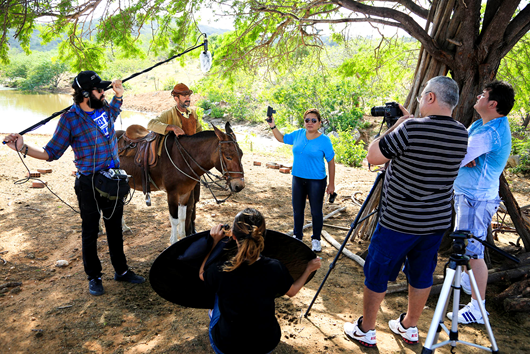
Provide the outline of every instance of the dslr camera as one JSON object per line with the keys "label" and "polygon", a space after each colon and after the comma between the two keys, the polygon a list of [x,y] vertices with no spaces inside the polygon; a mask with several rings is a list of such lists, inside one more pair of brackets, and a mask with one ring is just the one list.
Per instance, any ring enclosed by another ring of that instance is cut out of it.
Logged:
{"label": "dslr camera", "polygon": [[386,122],[388,128],[392,127],[403,114],[400,108],[398,103],[394,102],[388,102],[383,106],[375,106],[371,108],[371,115],[375,117],[378,116],[384,116],[383,122]]}
{"label": "dslr camera", "polygon": [[268,106],[267,111],[267,117],[266,121],[269,123],[273,122],[272,121],[272,115],[276,113],[276,109],[275,111],[271,106]]}

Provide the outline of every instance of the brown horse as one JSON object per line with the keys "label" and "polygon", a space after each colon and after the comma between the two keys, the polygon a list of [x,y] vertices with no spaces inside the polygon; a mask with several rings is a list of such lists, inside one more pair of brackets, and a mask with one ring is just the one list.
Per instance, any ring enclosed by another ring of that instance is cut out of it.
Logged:
{"label": "brown horse", "polygon": [[[214,131],[204,131],[191,136],[181,136],[177,138],[171,132],[162,143],[161,153],[155,166],[149,169],[151,190],[161,190],[166,191],[172,228],[170,240],[172,244],[191,232],[191,213],[194,206],[193,199],[193,191],[201,176],[214,167],[221,172],[228,188],[233,192],[239,192],[245,187],[244,180],[243,167],[241,162],[242,152],[237,143],[236,137],[227,121],[225,128],[226,134],[213,125]],[[142,168],[135,162],[136,144],[132,144],[122,137],[124,131],[117,131],[118,143],[120,154],[120,167],[133,177],[129,180],[130,187],[142,191]]]}

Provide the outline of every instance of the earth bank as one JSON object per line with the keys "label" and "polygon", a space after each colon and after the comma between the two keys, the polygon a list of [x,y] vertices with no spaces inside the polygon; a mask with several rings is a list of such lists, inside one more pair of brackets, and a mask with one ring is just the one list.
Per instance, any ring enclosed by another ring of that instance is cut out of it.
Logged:
{"label": "earth bank", "polygon": [[[158,296],[147,283],[136,286],[114,282],[105,236],[100,237],[98,247],[104,270],[103,282],[106,293],[100,297],[89,296],[81,256],[81,229],[78,215],[46,189],[30,188],[31,183],[19,183],[27,171],[16,153],[6,147],[0,150],[0,290],[0,346],[5,353],[212,353],[208,339],[208,316],[206,310],[186,308],[169,303]],[[421,345],[413,347],[405,344],[388,329],[387,322],[406,310],[407,298],[405,293],[389,294],[379,310],[377,329],[378,349],[367,349],[347,340],[342,332],[343,322],[355,320],[362,312],[363,273],[360,265],[341,255],[307,319],[303,316],[338,250],[323,241],[322,267],[311,282],[293,299],[282,297],[277,300],[277,313],[283,332],[282,341],[274,353],[340,353],[353,351],[367,353],[421,353],[438,296],[431,296],[419,325]],[[215,223],[227,223],[244,207],[251,206],[263,212],[270,228],[286,233],[292,229],[292,210],[290,204],[290,176],[265,167],[265,162],[292,163],[288,155],[271,151],[258,151],[257,145],[248,144],[252,137],[243,137],[244,128],[234,124],[244,155],[246,189],[218,206],[207,190],[202,190],[202,198],[198,205],[197,230],[207,230]],[[146,277],[154,260],[169,244],[170,225],[164,192],[154,193],[152,207],[146,207],[142,194],[137,191],[126,208],[125,220],[133,232],[124,234],[125,252],[134,271]],[[526,353],[530,351],[527,337],[530,321],[527,314],[507,314],[493,296],[508,287],[507,283],[490,285],[487,302],[494,333],[501,352]],[[328,214],[340,207],[346,207],[344,211],[327,220],[327,224],[349,228],[360,207],[350,199],[357,191],[361,200],[368,194],[376,175],[365,168],[359,169],[338,165],[336,183],[339,196],[334,204],[325,204],[324,213]],[[49,167],[54,171],[41,177],[58,196],[75,209],[77,204],[73,186],[73,153],[69,150],[61,160],[48,163],[31,159],[22,159],[30,170]],[[172,106],[172,99],[166,91],[126,97],[124,108],[155,112]],[[490,346],[484,326],[472,325],[458,328],[461,340]],[[510,176],[514,193],[520,205],[528,204],[528,180]],[[368,241],[355,240],[346,246],[354,253],[365,251]],[[41,135],[27,135],[27,142],[43,146],[50,137]],[[517,241],[514,233],[499,234],[499,247]],[[341,243],[348,231],[327,227],[326,231]],[[476,353],[479,349],[458,345],[457,353]],[[440,256],[436,274],[442,274],[447,257]],[[252,131],[264,135],[269,133],[263,126],[253,126]],[[56,267],[57,260],[67,260],[68,267]],[[450,353],[447,346],[440,349],[440,353]],[[253,161],[261,161],[263,166],[253,166]],[[309,230],[303,240],[309,245]],[[470,297],[463,295],[462,303],[467,303]],[[305,220],[311,220],[308,206]]]}

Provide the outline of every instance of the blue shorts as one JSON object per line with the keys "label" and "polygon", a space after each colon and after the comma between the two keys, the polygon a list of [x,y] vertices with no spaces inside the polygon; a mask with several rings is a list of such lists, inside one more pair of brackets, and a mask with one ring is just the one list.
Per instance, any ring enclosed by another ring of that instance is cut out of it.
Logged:
{"label": "blue shorts", "polygon": [[386,291],[388,281],[395,281],[404,263],[405,265],[404,271],[411,286],[417,289],[423,289],[431,287],[433,282],[433,275],[437,262],[437,253],[444,233],[425,235],[413,235],[397,232],[386,228],[378,224],[372,237],[364,267],[365,281],[366,287],[374,292],[381,293]]}
{"label": "blue shorts", "polygon": [[[494,214],[496,213],[500,203],[500,199],[499,198],[487,201],[480,201],[471,199],[462,194],[454,195],[454,205],[456,214],[455,225],[455,230],[465,230],[470,231],[473,235],[482,240],[486,240],[488,227],[491,223]],[[479,242],[470,238],[466,247],[466,255],[480,259],[484,258],[484,246]]]}

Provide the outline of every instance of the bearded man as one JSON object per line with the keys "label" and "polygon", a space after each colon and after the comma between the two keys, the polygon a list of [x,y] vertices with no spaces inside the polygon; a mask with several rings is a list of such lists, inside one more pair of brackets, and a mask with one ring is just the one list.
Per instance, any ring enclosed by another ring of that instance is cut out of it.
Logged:
{"label": "bearded man", "polygon": [[[166,136],[169,132],[173,132],[177,137],[181,135],[193,135],[203,130],[197,116],[196,111],[190,108],[192,91],[183,83],[176,84],[171,92],[171,94],[177,104],[174,107],[162,112],[158,117],[151,120],[147,125],[147,129]],[[200,197],[200,182],[196,186],[187,203],[187,210],[191,210],[191,220],[190,225],[186,224],[186,235],[188,235],[196,233],[195,227],[196,211],[196,204]],[[172,223],[174,220],[170,218]],[[158,151],[160,155],[161,150]]]}
{"label": "bearded man", "polygon": [[[78,199],[82,224],[82,252],[84,269],[88,277],[90,294],[96,296],[104,294],[102,282],[102,266],[97,254],[97,241],[99,230],[99,221],[102,213],[104,219],[110,258],[115,271],[114,280],[138,284],[142,283],[146,280],[129,269],[123,249],[122,220],[124,203],[123,198],[110,199],[95,191],[95,181],[99,175],[111,169],[120,168],[116,135],[114,124],[121,111],[124,89],[120,80],[104,81],[93,71],[81,71],[72,82],[74,104],[60,117],[57,127],[51,139],[44,148],[26,144],[21,134],[10,134],[3,140],[10,148],[22,154],[38,159],[50,161],[59,159],[70,145],[75,155],[75,163],[77,170],[74,188]],[[109,105],[106,100],[104,91],[111,84],[115,94]]]}

